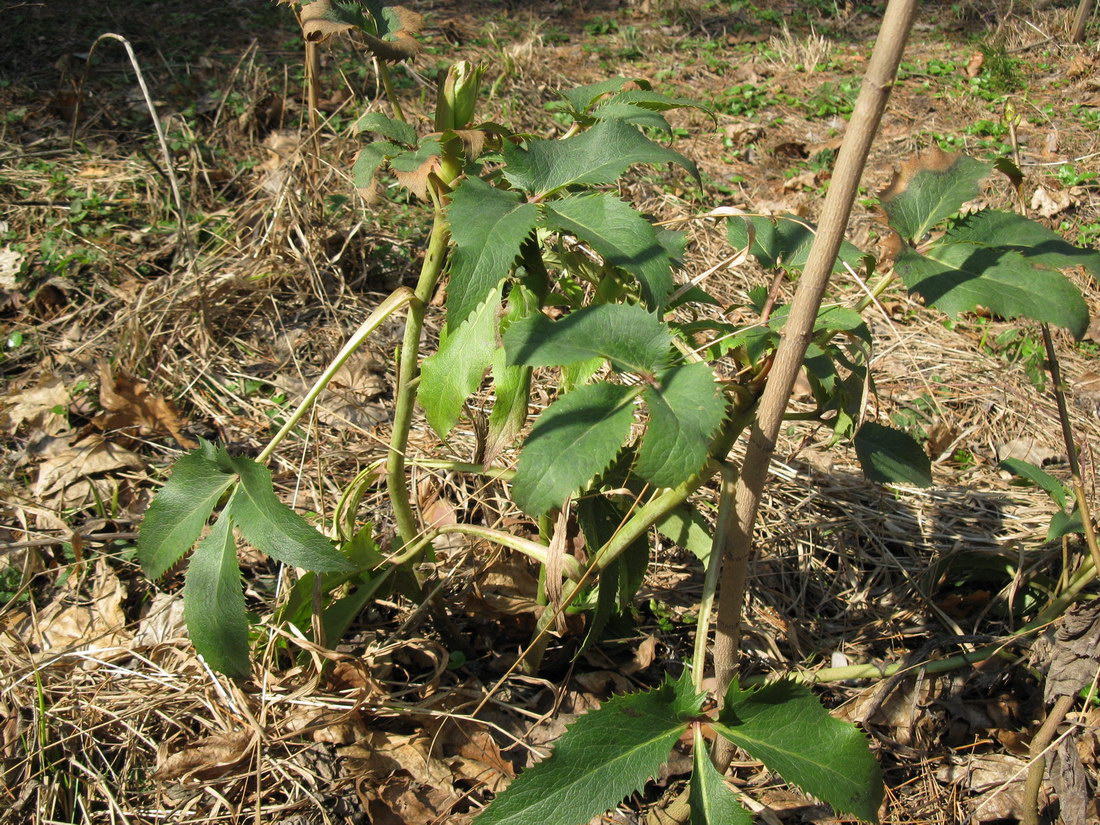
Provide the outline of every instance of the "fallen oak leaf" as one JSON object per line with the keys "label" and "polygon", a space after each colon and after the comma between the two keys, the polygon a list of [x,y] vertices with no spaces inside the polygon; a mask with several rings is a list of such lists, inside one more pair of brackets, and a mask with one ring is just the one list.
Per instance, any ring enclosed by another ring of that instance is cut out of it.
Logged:
{"label": "fallen oak leaf", "polygon": [[150,394],[146,383],[133,381],[123,376],[112,377],[110,367],[104,360],[99,365],[100,380],[99,401],[105,412],[97,416],[92,422],[100,431],[135,432],[145,436],[156,433],[168,433],[185,449],[196,449],[199,445],[181,432],[182,423],[178,414],[171,402],[161,397]]}

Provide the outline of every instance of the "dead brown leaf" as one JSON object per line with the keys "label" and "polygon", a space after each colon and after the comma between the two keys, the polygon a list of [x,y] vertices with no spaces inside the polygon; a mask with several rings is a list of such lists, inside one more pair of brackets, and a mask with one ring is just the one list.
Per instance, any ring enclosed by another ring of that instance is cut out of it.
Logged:
{"label": "dead brown leaf", "polygon": [[995,445],[995,451],[998,462],[1010,458],[1015,458],[1039,466],[1060,461],[1064,458],[1059,452],[1039,443],[1035,438],[1021,438]]}
{"label": "dead brown leaf", "polygon": [[973,53],[964,70],[964,74],[969,78],[975,78],[979,76],[984,65],[985,57],[983,52],[979,51]]}
{"label": "dead brown leaf", "polygon": [[133,636],[125,629],[126,621],[122,606],[126,593],[121,582],[104,560],[97,562],[93,575],[90,597],[83,598],[65,590],[60,597],[23,625],[22,636],[31,640],[39,648],[38,659],[50,657],[66,651],[86,650],[95,651],[127,645]]}
{"label": "dead brown leaf", "polygon": [[0,427],[12,435],[23,423],[39,433],[53,436],[69,430],[69,424],[65,414],[70,394],[61,378],[54,376],[42,380],[37,386],[22,390],[10,392],[0,398]]}
{"label": "dead brown leaf", "polygon": [[205,737],[192,745],[164,759],[154,772],[154,778],[161,781],[195,779],[208,780],[223,776],[235,769],[245,760],[255,741],[255,733],[251,731],[239,731]]}
{"label": "dead brown leaf", "polygon": [[181,433],[182,421],[171,402],[161,397],[150,394],[146,383],[135,381],[125,376],[112,377],[110,367],[104,360],[99,365],[100,380],[99,401],[105,412],[93,419],[93,424],[102,431],[132,433],[147,437],[151,435],[170,434],[180,446],[186,449],[198,448],[198,443]]}
{"label": "dead brown leaf", "polygon": [[1049,663],[1044,688],[1044,701],[1049,704],[1061,695],[1073,695],[1092,681],[1100,664],[1100,601],[1077,603],[1068,610],[1054,634],[1053,648],[1046,659]]}
{"label": "dead brown leaf", "polygon": [[[386,61],[402,61],[416,56],[422,48],[414,36],[423,27],[423,18],[418,14],[401,6],[390,6],[387,10],[389,16],[382,23],[391,29],[385,33],[384,39],[376,37],[364,31],[362,36],[375,56]],[[303,5],[301,12],[301,22],[304,36],[309,41],[320,42],[334,35],[344,33],[356,27],[352,23],[343,21],[330,0],[314,0]]]}
{"label": "dead brown leaf", "polygon": [[1068,190],[1048,190],[1041,186],[1035,190],[1029,208],[1045,218],[1050,218],[1070,209],[1076,205],[1076,201]]}
{"label": "dead brown leaf", "polygon": [[94,434],[73,442],[61,437],[49,437],[36,444],[34,454],[45,458],[38,467],[38,474],[32,493],[41,500],[60,495],[62,502],[71,504],[85,496],[90,488],[89,480],[93,476],[125,468],[143,469],[143,461],[134,453]]}

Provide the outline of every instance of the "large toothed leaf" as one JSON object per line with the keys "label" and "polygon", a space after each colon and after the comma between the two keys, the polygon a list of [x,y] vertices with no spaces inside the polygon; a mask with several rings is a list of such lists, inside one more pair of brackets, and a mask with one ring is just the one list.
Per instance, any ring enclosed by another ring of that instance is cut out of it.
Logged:
{"label": "large toothed leaf", "polygon": [[832,717],[806,687],[784,679],[754,691],[741,689],[735,680],[730,687],[715,730],[792,783],[829,804],[835,809],[876,823],[884,791],[880,769],[869,749],[867,737],[853,725]]}
{"label": "large toothed leaf", "polygon": [[533,230],[538,220],[538,210],[534,204],[524,202],[519,194],[495,188],[476,177],[468,177],[454,192],[448,214],[455,249],[451,257],[447,302],[449,329],[457,328],[475,308],[484,302],[492,290],[504,280],[520,251],[523,243]]}
{"label": "large toothed leaf", "polygon": [[945,242],[921,254],[905,246],[894,261],[896,270],[909,290],[917,294],[929,305],[953,316],[983,307],[996,315],[1009,320],[1022,317],[1067,328],[1077,337],[1083,335],[1088,325],[1088,309],[1078,289],[1058,271],[1032,265],[1031,260],[1015,249],[979,246],[974,244]]}
{"label": "large toothed leaf", "polygon": [[[816,232],[815,224],[794,216],[785,215],[776,217],[734,216],[727,220],[727,234],[731,245],[740,250],[751,243],[750,252],[764,268],[802,271],[805,267]],[[846,263],[857,271],[864,253],[845,239],[842,244],[832,269],[833,273],[843,271]]]}
{"label": "large toothed leaf", "polygon": [[665,247],[660,241],[652,225],[639,213],[627,204],[608,193],[578,196],[569,196],[548,205],[545,220],[547,225],[574,235],[592,246],[608,264],[623,268],[638,278],[647,304],[656,309],[663,307],[673,287],[672,262]]}
{"label": "large toothed leaf", "polygon": [[947,153],[933,146],[900,167],[889,186],[879,196],[892,228],[908,241],[918,241],[937,224],[959,211],[963,204],[979,195],[981,181],[991,173],[994,165],[964,155]]}
{"label": "large toothed leaf", "polygon": [[642,397],[649,409],[650,421],[640,444],[636,469],[637,474],[657,487],[674,487],[687,480],[701,468],[708,458],[710,442],[725,417],[726,404],[718,389],[712,369],[706,363],[693,363],[667,369],[657,375],[657,387],[646,389]]}
{"label": "large toothed leaf", "polygon": [[285,563],[311,571],[324,572],[350,571],[356,568],[333,544],[277,498],[273,490],[271,473],[265,467],[243,456],[234,456],[231,461],[241,480],[241,484],[234,497],[232,505],[234,521],[244,537],[260,551]]}
{"label": "large toothed leaf", "polygon": [[694,164],[682,155],[648,139],[636,127],[618,120],[600,121],[589,130],[566,140],[531,139],[525,149],[509,143],[504,146],[505,176],[513,186],[538,195],[545,195],[568,186],[581,184],[598,185],[613,183],[632,165],[639,163],[657,164],[676,163],[698,178],[698,172]]}
{"label": "large toothed leaf", "polygon": [[635,392],[629,387],[602,383],[582,386],[556,400],[539,417],[523,448],[512,485],[513,498],[524,511],[532,515],[541,515],[556,507],[560,507],[568,496],[587,484],[608,467],[629,435],[634,406],[629,402]]}
{"label": "large toothed leaf", "polygon": [[249,674],[249,657],[246,612],[231,518],[232,502],[190,558],[184,589],[184,618],[192,641],[196,649],[215,670],[238,678]]}
{"label": "large toothed leaf", "polygon": [[183,456],[173,465],[172,474],[164,486],[157,492],[143,520],[138,541],[138,555],[146,575],[153,579],[159,578],[188,551],[199,537],[217,502],[235,480],[236,476],[228,465],[228,456],[223,449],[206,444],[201,448]]}
{"label": "large toothed leaf", "polygon": [[854,444],[863,472],[868,479],[881,483],[906,484],[919,487],[926,487],[932,485],[931,466],[929,458],[919,443],[905,432],[872,422],[865,422],[854,438]]}
{"label": "large toothed leaf", "polygon": [[596,120],[619,120],[633,125],[659,129],[669,137],[673,134],[672,128],[665,117],[657,111],[633,104],[614,100],[597,107],[591,111],[590,116]]}
{"label": "large toothed leaf", "polygon": [[476,820],[477,825],[580,825],[609,809],[655,776],[691,719],[700,712],[702,697],[692,692],[689,681],[682,679],[650,691],[615,697],[575,721],[557,742],[550,758],[523,772]]}
{"label": "large toothed leaf", "polygon": [[452,332],[442,334],[438,352],[424,360],[422,367],[421,387],[418,397],[429,424],[441,438],[446,438],[456,423],[466,400],[480,386],[485,373],[491,363],[496,346],[497,314],[500,304],[499,284],[489,295],[486,301]]}
{"label": "large toothed leaf", "polygon": [[987,209],[967,216],[956,223],[939,243],[969,243],[984,246],[1008,249],[1018,252],[1031,264],[1052,269],[1061,269],[1076,266],[1085,266],[1095,277],[1100,277],[1100,251],[1074,246],[1043,225],[1015,213]]}
{"label": "large toothed leaf", "polygon": [[694,730],[693,766],[689,799],[691,810],[690,825],[752,825],[752,815],[738,802],[737,795],[726,783],[711,761],[707,744],[699,726]]}
{"label": "large toothed leaf", "polygon": [[606,358],[618,372],[651,373],[668,358],[672,335],[667,326],[641,306],[629,304],[603,304],[578,310],[555,323],[540,312],[517,322],[505,332],[503,339],[510,363],[532,366],[560,366],[595,358]]}

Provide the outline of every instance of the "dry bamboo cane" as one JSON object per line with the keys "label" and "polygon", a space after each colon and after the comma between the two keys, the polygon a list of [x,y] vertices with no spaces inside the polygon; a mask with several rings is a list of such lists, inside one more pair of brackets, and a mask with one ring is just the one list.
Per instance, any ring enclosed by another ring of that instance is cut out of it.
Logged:
{"label": "dry bamboo cane", "polygon": [[[843,142],[823,208],[820,225],[792,303],[792,307],[760,405],[757,421],[750,431],[749,443],[735,495],[736,515],[722,568],[714,654],[717,693],[721,699],[735,674],[741,635],[742,606],[753,530],[768,470],[790,395],[811,338],[814,323],[843,237],[865,163],[891,91],[916,10],[916,0],[889,0],[859,96]],[[733,757],[733,744],[718,736],[712,756],[717,767],[724,771]]]}

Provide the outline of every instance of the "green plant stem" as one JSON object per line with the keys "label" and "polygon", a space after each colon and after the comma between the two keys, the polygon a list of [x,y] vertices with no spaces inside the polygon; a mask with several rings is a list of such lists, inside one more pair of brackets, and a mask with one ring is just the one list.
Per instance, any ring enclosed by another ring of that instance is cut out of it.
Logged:
{"label": "green plant stem", "polygon": [[1076,698],[1071,695],[1060,695],[1030,743],[1029,752],[1030,763],[1025,784],[1022,821],[1023,825],[1040,825],[1039,797],[1046,766],[1046,750],[1054,738],[1058,727],[1074,704]]}
{"label": "green plant stem", "polygon": [[390,315],[408,305],[413,308],[419,302],[412,290],[407,287],[400,287],[383,301],[360,326],[326,368],[294,411],[256,459],[261,464],[266,462],[285,438],[294,428],[314,403],[335,374],[362,344]]}
{"label": "green plant stem", "polygon": [[395,119],[399,120],[403,122],[408,122],[399,102],[395,89],[392,82],[392,77],[388,67],[384,61],[379,58],[376,63],[385,94],[390,104]]}
{"label": "green plant stem", "polygon": [[[813,333],[814,323],[842,241],[865,163],[889,96],[916,11],[916,0],[889,0],[858,99],[846,132],[823,208],[818,232],[814,239],[760,403],[758,419],[752,428],[736,496],[737,514],[721,576],[714,659],[717,695],[723,697],[735,673],[741,637],[743,592],[735,560],[751,556],[752,536],[759,506],[783,416]],[[719,736],[712,754],[717,767],[724,772],[734,754],[733,744]]]}
{"label": "green plant stem", "polygon": [[1062,433],[1071,471],[1071,481],[1076,503],[1080,513],[1086,543],[1093,561],[1094,567],[1100,574],[1100,549],[1091,516],[1090,509],[1081,476],[1079,458],[1072,430],[1058,358],[1048,324],[1042,323],[1041,328],[1046,353],[1048,369],[1052,380],[1052,393],[1057,406]]}
{"label": "green plant stem", "polygon": [[[545,565],[548,560],[548,550],[545,545],[505,532],[471,524],[454,524],[428,530],[400,554],[389,559],[392,565],[399,566],[414,559],[437,537],[449,534],[459,534],[468,535],[512,549],[530,557]],[[572,580],[579,580],[584,572],[576,558],[566,555],[563,560],[563,571],[566,577]]]}
{"label": "green plant stem", "polygon": [[417,394],[414,382],[418,372],[418,363],[425,308],[433,293],[444,268],[449,237],[449,226],[443,211],[437,207],[428,246],[414,293],[416,301],[411,303],[400,352],[397,359],[396,398],[391,440],[387,457],[386,470],[387,490],[393,510],[402,549],[414,542],[420,531],[413,509],[405,475],[405,457]]}
{"label": "green plant stem", "polygon": [[721,478],[718,516],[714,531],[711,553],[708,559],[703,592],[700,601],[692,663],[693,671],[693,682],[697,690],[702,691],[704,679],[711,613],[718,582],[718,576],[726,550],[726,542],[732,527],[732,521],[736,516],[734,501],[737,477],[736,467],[722,461],[720,468]]}

